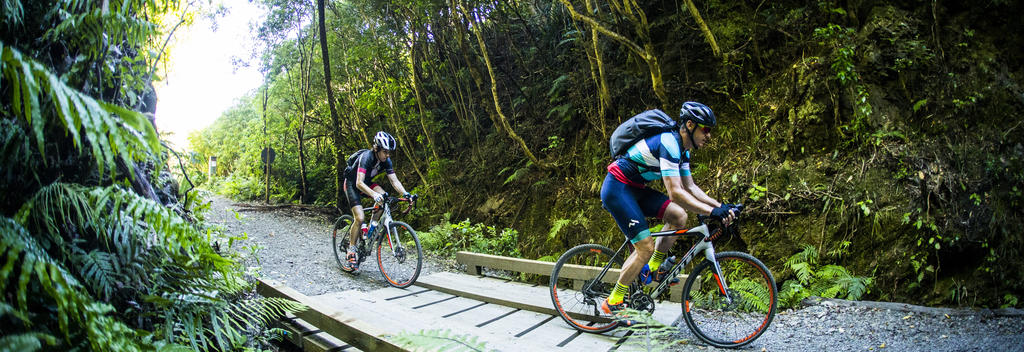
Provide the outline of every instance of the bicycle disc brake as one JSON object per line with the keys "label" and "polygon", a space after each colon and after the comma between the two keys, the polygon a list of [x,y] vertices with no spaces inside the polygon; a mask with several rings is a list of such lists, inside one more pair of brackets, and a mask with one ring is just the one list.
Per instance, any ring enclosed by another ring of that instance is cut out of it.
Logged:
{"label": "bicycle disc brake", "polygon": [[630,308],[641,311],[647,311],[653,313],[655,307],[655,303],[653,298],[649,295],[640,291],[638,291],[633,293],[630,297]]}
{"label": "bicycle disc brake", "polygon": [[394,249],[394,255],[398,263],[404,263],[407,257],[405,248],[402,246],[396,246]]}

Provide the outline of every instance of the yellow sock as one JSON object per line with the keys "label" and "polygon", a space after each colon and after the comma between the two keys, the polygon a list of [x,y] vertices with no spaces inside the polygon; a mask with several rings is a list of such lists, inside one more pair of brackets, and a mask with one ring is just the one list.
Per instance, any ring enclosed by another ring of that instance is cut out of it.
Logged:
{"label": "yellow sock", "polygon": [[615,288],[612,292],[608,298],[608,303],[614,305],[622,303],[625,295],[628,291],[628,287],[620,283],[617,283]]}
{"label": "yellow sock", "polygon": [[656,272],[667,256],[667,254],[659,251],[655,250],[653,255],[649,261],[648,265],[651,271],[652,272]]}

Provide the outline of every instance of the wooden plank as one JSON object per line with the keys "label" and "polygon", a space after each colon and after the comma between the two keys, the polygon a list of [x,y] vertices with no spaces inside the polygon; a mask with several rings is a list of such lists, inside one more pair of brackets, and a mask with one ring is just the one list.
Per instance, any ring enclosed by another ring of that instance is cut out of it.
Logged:
{"label": "wooden plank", "polygon": [[522,289],[510,290],[506,289],[498,290],[495,285],[503,283],[503,280],[498,280],[473,276],[442,272],[425,277],[420,277],[414,285],[438,291],[482,301],[530,311],[553,315],[559,314],[554,310],[546,287],[542,286],[532,287],[524,285]]}
{"label": "wooden plank", "polygon": [[309,308],[295,314],[299,318],[327,333],[364,351],[406,351],[404,349],[384,338],[385,334],[382,330],[335,308],[313,299],[289,287],[279,283],[267,281],[260,279],[257,286],[257,293],[265,297],[274,297],[290,299],[307,306]]}
{"label": "wooden plank", "polygon": [[[542,345],[528,339],[514,339],[512,334],[506,331],[495,331],[490,325],[482,328],[469,324],[466,320],[457,316],[453,317],[445,317],[399,305],[394,301],[387,301],[384,295],[354,291],[348,291],[343,300],[330,300],[331,296],[323,296],[324,304],[334,306],[359,319],[382,329],[389,334],[410,333],[415,334],[425,330],[443,331],[451,335],[464,335],[468,334],[486,343],[488,350],[495,349],[503,351],[536,350],[548,350],[551,346]],[[337,298],[341,296],[332,296]]]}
{"label": "wooden plank", "polygon": [[298,318],[294,318],[290,319],[281,319],[273,325],[286,331],[285,339],[296,346],[302,346],[304,338],[309,335],[318,333],[321,331]]}
{"label": "wooden plank", "polygon": [[335,352],[342,351],[346,345],[344,342],[324,332],[322,332],[307,336],[303,340],[302,348],[304,352]]}

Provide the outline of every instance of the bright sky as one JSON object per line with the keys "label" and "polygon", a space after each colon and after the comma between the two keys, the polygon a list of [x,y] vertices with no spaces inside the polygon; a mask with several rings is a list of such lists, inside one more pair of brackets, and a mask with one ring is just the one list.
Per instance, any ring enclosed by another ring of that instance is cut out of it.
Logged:
{"label": "bright sky", "polygon": [[164,80],[155,84],[158,97],[156,120],[158,130],[162,133],[173,132],[168,138],[178,151],[188,148],[188,135],[193,131],[201,130],[211,124],[240,97],[260,85],[262,78],[255,65],[239,68],[236,72],[231,63],[232,56],[248,60],[254,40],[249,32],[250,22],[258,21],[263,14],[262,10],[248,1],[223,1],[229,9],[228,15],[216,19],[217,31],[212,31],[209,19],[199,16],[191,27],[177,29],[169,45],[170,62]]}

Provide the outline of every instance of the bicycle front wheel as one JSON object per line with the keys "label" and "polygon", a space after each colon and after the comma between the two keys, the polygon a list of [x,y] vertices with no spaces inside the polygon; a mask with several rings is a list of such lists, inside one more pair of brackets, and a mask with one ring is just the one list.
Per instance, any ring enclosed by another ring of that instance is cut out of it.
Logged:
{"label": "bicycle front wheel", "polygon": [[777,296],[775,279],[763,263],[749,254],[738,252],[723,252],[716,255],[727,290],[723,290],[720,278],[715,274],[714,263],[705,260],[697,266],[689,276],[683,290],[683,315],[688,326],[699,339],[715,347],[734,348],[746,345],[753,341],[766,331],[776,312]]}
{"label": "bicycle front wheel", "polygon": [[335,259],[342,271],[351,272],[346,269],[347,257],[347,252],[349,245],[349,234],[350,228],[353,222],[353,217],[350,215],[344,215],[339,217],[335,223],[332,234],[332,247]]}
{"label": "bicycle front wheel", "polygon": [[401,222],[392,222],[390,226],[390,236],[382,233],[380,238],[377,242],[377,259],[379,268],[382,275],[389,284],[398,288],[408,287],[416,281],[422,269],[422,248],[416,232],[408,224]]}
{"label": "bicycle front wheel", "polygon": [[[574,247],[561,256],[555,265],[550,278],[549,289],[553,304],[561,317],[572,327],[582,332],[602,333],[615,328],[619,324],[614,320],[614,316],[601,311],[601,306],[615,287],[623,262],[622,258],[613,258],[615,252],[608,248],[597,244],[585,244]],[[607,267],[607,271],[602,270]]]}

